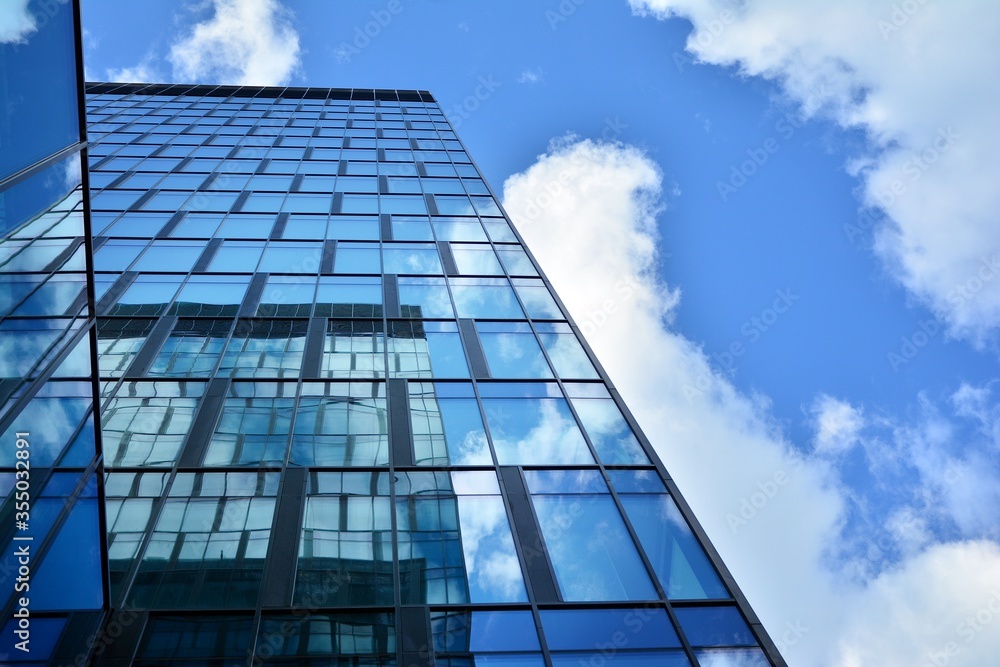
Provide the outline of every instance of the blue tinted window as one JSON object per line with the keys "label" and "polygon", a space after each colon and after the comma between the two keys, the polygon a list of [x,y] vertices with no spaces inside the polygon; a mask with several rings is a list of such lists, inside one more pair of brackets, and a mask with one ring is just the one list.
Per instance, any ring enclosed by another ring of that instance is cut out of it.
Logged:
{"label": "blue tinted window", "polygon": [[540,650],[537,632],[531,611],[493,611],[453,612],[433,611],[431,615],[431,626],[434,650],[441,653],[536,651]]}
{"label": "blue tinted window", "polygon": [[718,607],[702,607],[676,608],[675,612],[686,637],[694,647],[718,646],[746,646],[757,645],[752,633],[736,607],[719,605]]}
{"label": "blue tinted window", "polygon": [[49,3],[33,0],[24,4],[23,10],[16,4],[5,7],[5,14],[22,11],[31,16],[18,27],[16,16],[8,16],[4,19],[14,21],[11,34],[5,31],[5,39],[0,45],[0,70],[4,84],[0,92],[0,145],[4,146],[0,159],[0,177],[5,177],[80,140],[76,78],[75,34],[76,30],[72,3]]}
{"label": "blue tinted window", "polygon": [[492,378],[517,378],[546,379],[554,376],[530,327],[525,323],[476,322],[476,327],[489,367]]}
{"label": "blue tinted window", "polygon": [[580,650],[594,649],[602,645],[623,645],[629,649],[679,648],[680,643],[664,609],[653,608],[637,608],[633,609],[544,610],[540,612],[542,626],[549,649],[553,651]]}
{"label": "blue tinted window", "polygon": [[524,315],[511,287],[507,280],[499,278],[448,278],[456,305],[458,316],[464,318],[505,319],[522,319]]}

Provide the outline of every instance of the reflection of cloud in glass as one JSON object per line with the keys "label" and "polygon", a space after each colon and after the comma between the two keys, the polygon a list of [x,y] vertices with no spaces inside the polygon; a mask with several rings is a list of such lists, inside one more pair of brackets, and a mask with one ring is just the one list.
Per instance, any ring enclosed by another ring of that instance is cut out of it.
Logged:
{"label": "reflection of cloud in glass", "polygon": [[34,17],[28,9],[29,0],[8,0],[0,4],[0,44],[26,44],[29,36],[36,31],[38,27]]}
{"label": "reflection of cloud in glass", "polygon": [[489,451],[486,435],[483,430],[471,430],[466,432],[464,438],[449,452],[451,456],[451,463],[455,465],[492,465],[493,461]]}
{"label": "reflection of cloud in glass", "polygon": [[741,650],[730,650],[719,649],[695,652],[699,663],[703,667],[768,667],[770,663],[759,649]]}
{"label": "reflection of cloud in glass", "polygon": [[462,538],[462,543],[472,602],[508,602],[525,601],[527,597],[503,502],[499,496],[459,496],[459,516]]}
{"label": "reflection of cloud in glass", "polygon": [[575,336],[571,334],[561,334],[551,335],[541,334],[540,337],[559,376],[565,378],[579,378],[596,379],[598,375]]}
{"label": "reflection of cloud in glass", "polygon": [[91,403],[91,399],[68,396],[64,397],[35,397],[17,418],[8,433],[4,435],[5,448],[14,445],[14,431],[28,431],[31,435],[32,463],[41,466],[51,465],[57,458],[86,415]]}
{"label": "reflection of cloud in glass", "polygon": [[594,463],[581,433],[563,399],[484,399],[487,418],[500,465],[563,464]]}

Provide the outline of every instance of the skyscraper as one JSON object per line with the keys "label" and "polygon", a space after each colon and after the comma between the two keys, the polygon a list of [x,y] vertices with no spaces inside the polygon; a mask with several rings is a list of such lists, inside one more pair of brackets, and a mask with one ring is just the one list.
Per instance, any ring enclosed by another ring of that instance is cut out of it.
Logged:
{"label": "skyscraper", "polygon": [[[5,227],[5,245],[20,250],[54,237],[62,243],[47,262],[6,271],[28,296],[13,298],[1,322],[5,344],[4,491],[8,611],[3,645],[10,664],[191,665],[593,665],[783,665],[778,654],[438,106],[426,91],[117,84],[86,85],[90,199],[65,178],[59,195]],[[16,437],[30,420],[32,463],[47,480],[33,499],[37,571],[30,606],[31,654],[11,646],[16,639]],[[47,340],[38,331],[72,339],[37,363],[26,353]],[[95,435],[92,405],[100,405],[102,431]]]}

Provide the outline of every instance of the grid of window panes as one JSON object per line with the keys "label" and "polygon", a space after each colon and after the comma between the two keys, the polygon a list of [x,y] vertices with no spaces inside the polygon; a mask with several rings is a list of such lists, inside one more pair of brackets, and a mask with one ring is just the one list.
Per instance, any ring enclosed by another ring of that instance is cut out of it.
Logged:
{"label": "grid of window panes", "polygon": [[437,104],[418,91],[230,89],[183,91],[92,86],[88,99],[100,372],[103,389],[110,567],[115,604],[148,610],[148,621],[136,647],[136,665],[170,664],[179,658],[255,656],[276,664],[467,664],[500,660],[552,666],[590,658],[669,665],[772,664],[613,396]]}
{"label": "grid of window panes", "polygon": [[4,664],[45,664],[63,631],[96,632],[106,600],[102,561],[102,536],[98,482],[99,450],[92,359],[95,320],[88,298],[87,234],[81,117],[82,90],[77,78],[77,3],[26,0],[21,9],[31,21],[30,29],[0,41],[0,354],[0,661]]}

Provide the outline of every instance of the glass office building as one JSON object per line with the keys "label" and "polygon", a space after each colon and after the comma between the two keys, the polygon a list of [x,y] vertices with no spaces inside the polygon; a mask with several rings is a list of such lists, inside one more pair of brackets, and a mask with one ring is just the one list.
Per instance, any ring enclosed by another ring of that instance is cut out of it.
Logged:
{"label": "glass office building", "polygon": [[[0,190],[4,291],[0,324],[3,406],[1,599],[6,602],[0,663],[19,665],[380,665],[404,667],[674,665],[753,667],[784,663],[438,106],[425,91],[116,84],[87,84],[84,145],[77,51],[46,48],[42,32],[74,30],[73,3],[4,57],[4,146]],[[18,451],[31,450],[31,529],[18,527]],[[20,605],[18,549],[31,542],[31,604]],[[17,648],[25,607],[30,611],[30,653]],[[41,106],[54,118],[30,116]]]}
{"label": "glass office building", "polygon": [[109,607],[102,498],[100,433],[97,426],[96,324],[90,275],[92,256],[86,193],[85,130],[78,7],[68,2],[33,2],[24,9],[27,20],[17,23],[18,3],[4,4],[0,42],[0,608],[0,664],[48,664],[58,638],[97,631]]}

